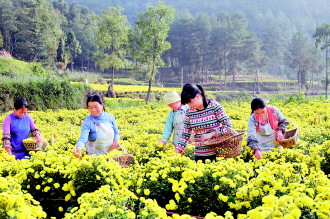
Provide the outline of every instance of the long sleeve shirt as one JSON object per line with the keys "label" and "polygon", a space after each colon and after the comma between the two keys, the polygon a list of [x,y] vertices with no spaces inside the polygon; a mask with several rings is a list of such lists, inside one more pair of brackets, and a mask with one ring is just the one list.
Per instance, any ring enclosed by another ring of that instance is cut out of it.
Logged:
{"label": "long sleeve shirt", "polygon": [[[37,129],[32,118],[29,114],[24,115],[23,117],[19,118],[14,115],[14,113],[10,113],[4,120],[3,125],[3,135],[9,136],[7,137],[10,138],[10,143],[12,147],[12,150],[15,151],[25,150],[21,140],[23,140],[29,136],[31,130]],[[6,145],[4,146],[8,146],[10,145]]]}
{"label": "long sleeve shirt", "polygon": [[208,156],[216,154],[215,149],[210,149],[207,145],[203,145],[203,142],[199,139],[203,134],[208,133],[213,131],[217,131],[221,134],[226,133],[228,127],[232,128],[232,125],[228,116],[226,112],[222,106],[218,102],[210,100],[207,107],[202,110],[198,110],[191,108],[187,111],[182,135],[176,147],[182,151],[185,149],[186,145],[189,141],[190,136],[193,130],[195,134],[194,138],[195,144],[195,156]]}
{"label": "long sleeve shirt", "polygon": [[95,117],[94,116],[90,114],[84,121],[82,125],[80,137],[77,141],[76,146],[78,147],[82,147],[84,148],[88,140],[94,142],[97,138],[97,134],[95,126],[95,123],[100,124],[105,123],[109,123],[112,128],[113,128],[114,132],[114,139],[112,140],[117,140],[120,138],[120,134],[115,119],[113,115],[106,112],[102,112],[99,116]]}
{"label": "long sleeve shirt", "polygon": [[[248,121],[248,133],[247,144],[253,151],[259,149],[260,149],[259,146],[257,138],[257,135],[265,135],[265,133],[262,133],[257,131],[257,127],[259,124],[255,115],[252,113]],[[279,129],[285,130],[287,126],[284,126],[280,127],[282,123],[287,121],[283,114],[281,112],[277,107],[273,106],[269,106],[270,108],[274,110],[274,115],[272,115],[277,117],[278,125]]]}
{"label": "long sleeve shirt", "polygon": [[188,105],[182,105],[180,109],[175,111],[173,110],[170,111],[167,118],[161,140],[165,143],[167,143],[173,132],[173,139],[172,143],[175,145],[177,144],[182,132],[185,114],[189,107]]}
{"label": "long sleeve shirt", "polygon": [[26,157],[26,156],[30,156],[29,153],[25,148],[22,141],[27,138],[28,138],[32,130],[33,130],[37,129],[32,118],[29,114],[27,114],[20,118],[16,117],[14,113],[10,113],[4,120],[3,127],[3,142],[5,149],[10,149],[12,154],[15,155],[16,159],[22,159]]}

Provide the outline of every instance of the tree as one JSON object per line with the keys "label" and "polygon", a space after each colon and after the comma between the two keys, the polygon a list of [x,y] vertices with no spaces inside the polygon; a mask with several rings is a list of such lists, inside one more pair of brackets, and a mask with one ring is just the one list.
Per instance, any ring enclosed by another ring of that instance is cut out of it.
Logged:
{"label": "tree", "polygon": [[73,71],[73,68],[74,60],[77,56],[77,55],[81,53],[81,48],[79,42],[80,41],[77,41],[76,37],[73,31],[72,30],[67,33],[65,43],[65,59],[64,57],[65,63],[65,65],[66,67],[68,63],[71,63],[71,71]]}
{"label": "tree", "polygon": [[[228,26],[226,28],[228,32],[228,38],[227,45],[229,49],[228,51],[229,51],[227,56],[229,67],[228,72],[232,74],[232,89],[236,89],[236,73],[238,72],[240,65],[241,64],[245,61],[247,57],[246,54],[246,50],[245,48],[247,40],[250,36],[250,34],[247,30],[247,21],[243,14],[241,13],[236,13],[230,18]],[[226,76],[228,75],[225,75],[225,80],[226,82]],[[225,87],[226,87],[226,83],[225,82]]]}
{"label": "tree", "polygon": [[320,45],[321,50],[325,51],[325,56],[326,74],[325,86],[326,100],[328,97],[328,87],[329,83],[328,72],[328,60],[330,44],[330,25],[329,23],[325,23],[318,27],[317,27],[313,36],[316,40],[316,45],[317,47]]}
{"label": "tree", "polygon": [[62,23],[65,22],[65,18],[63,17],[59,11],[55,10],[53,6],[48,1],[45,7],[45,11],[46,9],[47,13],[43,14],[41,18],[40,19],[40,28],[42,33],[42,37],[41,40],[43,41],[44,53],[40,55],[38,61],[41,61],[48,65],[52,65],[56,59],[58,43],[61,38],[64,34],[61,27]]}
{"label": "tree", "polygon": [[258,94],[260,93],[259,80],[259,69],[264,66],[268,64],[269,60],[267,56],[266,57],[265,52],[260,49],[260,43],[254,36],[250,36],[252,37],[248,39],[246,45],[246,53],[248,56],[249,68],[255,71],[255,84],[254,91]]}
{"label": "tree", "polygon": [[0,33],[0,50],[3,46],[3,38],[1,32]]}
{"label": "tree", "polygon": [[95,55],[97,59],[96,63],[100,68],[103,72],[106,69],[111,68],[112,75],[112,79],[109,85],[109,94],[111,97],[115,97],[115,93],[113,91],[113,85],[114,81],[115,69],[122,68],[126,66],[128,62],[126,58],[128,53],[129,48],[128,43],[129,45],[128,38],[129,28],[127,25],[127,19],[125,15],[123,15],[123,8],[117,7],[110,7],[109,9],[102,12],[102,16],[100,18],[100,26],[96,35],[97,51]]}
{"label": "tree", "polygon": [[204,77],[207,81],[208,79],[208,71],[210,62],[210,58],[214,58],[210,54],[210,47],[211,49],[210,41],[211,25],[210,16],[204,13],[198,13],[193,22],[193,30],[192,39],[191,39],[194,44],[194,48],[196,48],[196,52],[193,57],[194,58],[193,62],[196,70],[195,71],[198,75],[201,80],[204,81]]}
{"label": "tree", "polygon": [[95,35],[97,31],[98,27],[96,16],[94,12],[89,9],[85,7],[81,8],[76,3],[70,4],[69,10],[66,16],[68,23],[66,28],[66,32],[71,29],[75,34],[76,38],[79,42],[81,46],[81,53],[78,54],[74,61],[75,61],[76,65],[80,64],[81,69],[85,68],[84,62],[87,62],[87,67],[90,68],[90,62],[94,62],[94,54],[96,50],[96,40]]}
{"label": "tree", "polygon": [[217,15],[217,18],[212,28],[211,35],[211,41],[210,39],[211,49],[216,59],[216,65],[218,69],[218,73],[220,84],[219,82],[220,89],[221,87],[221,76],[224,75],[225,77],[224,84],[226,88],[227,75],[228,65],[227,60],[227,56],[229,52],[229,47],[228,43],[230,38],[231,31],[230,33],[231,20],[230,16],[223,12],[222,12]]}
{"label": "tree", "polygon": [[76,61],[81,65],[81,69],[84,70],[84,69],[88,69],[92,66],[95,61],[95,57],[94,54],[96,50],[97,45],[96,44],[96,34],[98,26],[96,16],[94,12],[87,8],[82,8],[81,11],[81,21],[82,25],[80,25],[81,29],[75,31],[77,38],[77,39],[82,47],[82,53],[77,56]]}
{"label": "tree", "polygon": [[282,64],[284,56],[285,46],[286,42],[284,37],[283,32],[277,24],[272,24],[270,25],[269,25],[264,36],[263,45],[262,49],[263,49],[270,60],[270,71],[273,75],[277,75],[277,76],[282,72],[279,72],[281,64]]}
{"label": "tree", "polygon": [[135,32],[137,47],[133,53],[134,57],[138,59],[142,63],[147,65],[149,70],[148,75],[148,91],[146,99],[147,103],[149,100],[152,83],[159,67],[164,66],[164,62],[160,56],[167,50],[171,48],[171,44],[166,40],[170,28],[169,25],[173,21],[174,17],[174,10],[172,7],[164,5],[163,3],[160,3],[156,6],[148,6],[146,12],[140,12],[138,15],[139,19],[135,21]]}
{"label": "tree", "polygon": [[13,55],[21,59],[28,61],[41,61],[47,63],[54,60],[56,56],[57,43],[62,33],[58,19],[58,13],[54,9],[50,1],[42,0],[14,0],[13,5],[15,8],[15,15],[17,31],[12,36],[12,40],[14,43]]}
{"label": "tree", "polygon": [[59,39],[59,44],[57,50],[57,55],[56,59],[58,63],[59,62],[63,63],[63,68],[66,68],[66,64],[68,63],[67,57],[65,49],[65,38],[64,36]]}
{"label": "tree", "polygon": [[15,42],[14,37],[15,33],[18,31],[17,26],[16,15],[16,11],[12,1],[8,0],[2,0],[4,1],[0,1],[0,30],[2,34],[3,40],[3,46],[6,51],[7,51],[11,54],[13,54],[14,46]]}
{"label": "tree", "polygon": [[297,69],[297,78],[299,86],[299,92],[301,92],[301,88],[302,86],[306,86],[306,80],[307,74],[312,68],[315,61],[313,57],[314,53],[313,54],[314,47],[308,37],[299,32],[298,32],[293,35],[291,42],[289,44],[288,48],[288,52],[286,55],[286,61],[290,68]]}
{"label": "tree", "polygon": [[197,49],[193,46],[194,44],[192,40],[193,32],[192,30],[193,26],[193,18],[190,12],[184,11],[176,13],[176,17],[171,26],[169,33],[168,41],[171,43],[172,47],[168,52],[171,59],[171,64],[169,64],[172,68],[178,67],[178,71],[180,76],[180,86],[183,87],[184,76],[184,72],[190,72],[189,69],[192,65],[193,56],[197,53]]}
{"label": "tree", "polygon": [[55,9],[59,10],[61,14],[65,16],[66,15],[67,15],[69,10],[68,7],[68,3],[66,1],[62,0],[57,0],[59,1],[53,1],[53,5]]}

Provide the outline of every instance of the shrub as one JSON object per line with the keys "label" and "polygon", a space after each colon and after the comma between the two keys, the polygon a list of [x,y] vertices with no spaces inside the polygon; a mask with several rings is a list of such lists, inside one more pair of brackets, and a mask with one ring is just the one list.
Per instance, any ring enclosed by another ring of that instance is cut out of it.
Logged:
{"label": "shrub", "polygon": [[304,93],[301,92],[295,95],[290,95],[286,101],[285,102],[286,104],[289,103],[293,102],[298,104],[307,103],[310,101],[305,97]]}
{"label": "shrub", "polygon": [[82,107],[86,96],[87,91],[91,88],[85,84],[70,84],[68,81],[62,80],[57,81],[50,78],[35,78],[26,80],[23,79],[19,80],[3,80],[0,84],[0,111],[6,111],[11,110],[13,106],[12,101],[15,97],[20,96],[26,98],[29,104],[31,109],[35,110],[56,109],[62,108],[73,109],[77,109]]}
{"label": "shrub", "polygon": [[176,157],[165,157],[161,159],[151,159],[145,166],[137,176],[136,183],[132,183],[137,187],[131,189],[141,196],[157,200],[160,206],[165,207],[167,210],[176,212],[202,216],[212,211],[218,214],[222,215],[229,209],[228,202],[233,201],[236,197],[236,193],[237,189],[244,185],[253,174],[252,168],[248,165],[242,165],[243,161],[234,159],[222,160],[216,163],[206,163],[196,162],[186,157],[174,156]]}
{"label": "shrub", "polygon": [[0,193],[0,218],[46,218],[46,213],[42,209],[42,208],[36,200],[34,200],[30,194],[26,194],[22,192],[21,187],[18,182],[13,179],[0,177],[0,186],[1,184]]}
{"label": "shrub", "polygon": [[323,144],[324,148],[323,149],[324,154],[323,155],[323,159],[321,163],[321,168],[324,173],[329,177],[330,175],[330,141],[328,141]]}

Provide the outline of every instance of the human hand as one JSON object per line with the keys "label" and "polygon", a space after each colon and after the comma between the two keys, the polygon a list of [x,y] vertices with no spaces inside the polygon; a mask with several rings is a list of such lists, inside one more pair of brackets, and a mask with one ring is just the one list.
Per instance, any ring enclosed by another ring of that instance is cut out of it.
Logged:
{"label": "human hand", "polygon": [[260,159],[262,158],[262,154],[260,150],[258,149],[254,151],[254,154],[255,158]]}
{"label": "human hand", "polygon": [[73,155],[77,158],[79,158],[81,153],[83,149],[82,147],[76,147],[75,152],[74,150]]}
{"label": "human hand", "polygon": [[41,140],[41,136],[37,135],[35,138],[36,140],[36,144],[40,144],[42,139]]}
{"label": "human hand", "polygon": [[37,144],[40,144],[42,139],[42,136],[39,130],[37,129],[36,129],[32,131],[32,137],[34,137],[36,141]]}
{"label": "human hand", "polygon": [[109,149],[109,151],[111,151],[120,147],[120,145],[119,140],[115,140],[112,145]]}
{"label": "human hand", "polygon": [[165,144],[165,142],[161,141],[160,141],[157,146],[159,149],[163,149]]}
{"label": "human hand", "polygon": [[215,131],[212,132],[203,134],[202,135],[200,138],[201,141],[205,141],[208,140],[217,135],[217,132]]}
{"label": "human hand", "polygon": [[7,147],[5,149],[9,155],[12,155],[11,148]]}
{"label": "human hand", "polygon": [[183,151],[177,148],[175,150],[176,155],[177,154],[182,154],[183,152]]}
{"label": "human hand", "polygon": [[9,155],[12,155],[11,148],[12,150],[11,142],[10,144],[10,139],[8,138],[4,138],[3,137],[2,142],[4,146],[4,148]]}
{"label": "human hand", "polygon": [[275,138],[278,140],[280,140],[280,141],[284,139],[284,137],[282,131],[283,130],[277,130],[275,134]]}

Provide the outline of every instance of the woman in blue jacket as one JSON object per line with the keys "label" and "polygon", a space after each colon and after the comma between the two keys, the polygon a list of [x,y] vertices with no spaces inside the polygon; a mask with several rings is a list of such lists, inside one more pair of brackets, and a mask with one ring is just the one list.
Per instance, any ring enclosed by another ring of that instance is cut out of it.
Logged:
{"label": "woman in blue jacket", "polygon": [[101,155],[106,154],[107,152],[120,146],[119,140],[120,138],[120,134],[114,117],[112,114],[105,112],[104,108],[104,104],[102,99],[99,95],[95,94],[87,97],[87,104],[88,110],[91,114],[83,121],[80,137],[77,141],[76,146],[74,153],[75,157],[79,157],[81,152],[86,146],[86,150],[87,154],[92,155],[92,154]]}
{"label": "woman in blue jacket", "polygon": [[189,107],[188,105],[182,105],[181,103],[181,99],[179,95],[176,91],[164,95],[164,100],[168,106],[172,109],[169,113],[166,121],[161,141],[160,142],[159,147],[163,147],[168,141],[172,134],[173,132],[173,137],[172,144],[175,145],[177,144],[181,136],[183,128],[183,124],[185,119],[185,114]]}

